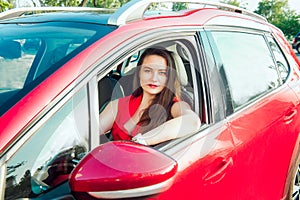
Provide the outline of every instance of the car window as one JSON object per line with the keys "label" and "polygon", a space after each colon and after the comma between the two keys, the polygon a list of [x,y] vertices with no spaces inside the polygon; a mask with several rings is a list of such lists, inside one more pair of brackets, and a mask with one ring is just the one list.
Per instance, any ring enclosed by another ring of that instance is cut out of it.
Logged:
{"label": "car window", "polygon": [[83,88],[78,92],[61,108],[48,120],[34,134],[14,155],[13,157],[8,160],[7,165],[5,199],[16,199],[33,197],[50,189],[62,182],[68,179],[68,175],[89,149],[89,125],[87,91],[87,89]]}
{"label": "car window", "polygon": [[283,83],[287,79],[289,72],[289,67],[288,63],[279,47],[273,38],[269,36],[270,37],[267,37],[269,44],[270,47],[274,55],[278,69],[279,74],[282,81]]}
{"label": "car window", "polygon": [[227,78],[228,84],[232,97],[234,111],[260,95],[268,91],[278,87],[281,81],[279,78],[277,69],[271,53],[263,35],[238,32],[215,32],[211,32],[222,60],[225,73]]}
{"label": "car window", "polygon": [[6,30],[0,33],[0,115],[4,112],[35,86],[46,78],[70,59],[75,56],[92,43],[112,31],[112,27],[89,24],[70,22],[49,22],[33,23],[24,25],[20,25],[13,23],[0,24],[0,29]]}
{"label": "car window", "polygon": [[[103,77],[98,81],[99,105],[100,110],[99,113],[101,113],[109,102],[122,97],[131,95],[136,88],[134,88],[134,80],[138,62],[144,50],[151,47],[167,49],[171,52],[176,64],[177,72],[178,77],[180,82],[181,96],[181,100],[189,104],[192,109],[197,113],[202,113],[203,107],[198,105],[199,100],[195,95],[203,96],[196,92],[198,88],[195,83],[196,80],[194,59],[191,53],[193,51],[191,47],[191,43],[184,40],[172,40],[159,43],[156,43],[151,46],[141,49],[124,57],[121,62],[114,65],[113,68],[109,68],[110,72]],[[100,138],[101,143],[106,142],[108,137],[110,141],[112,138],[110,134],[104,136]],[[187,48],[186,44],[189,44],[189,48]]]}

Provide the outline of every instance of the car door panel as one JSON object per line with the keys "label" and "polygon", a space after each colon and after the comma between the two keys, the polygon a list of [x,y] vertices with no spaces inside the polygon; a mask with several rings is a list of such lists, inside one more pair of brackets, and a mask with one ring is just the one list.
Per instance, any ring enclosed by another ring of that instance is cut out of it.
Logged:
{"label": "car door panel", "polygon": [[283,193],[284,185],[289,166],[290,161],[296,139],[294,131],[297,123],[298,112],[295,106],[298,101],[296,94],[283,82],[285,73],[279,74],[278,67],[274,59],[279,58],[284,64],[284,58],[271,36],[266,37],[262,34],[258,32],[246,32],[238,30],[232,32],[216,30],[211,32],[207,31],[207,35],[215,55],[216,62],[224,70],[223,83],[229,83],[225,85],[226,91],[229,91],[226,102],[231,102],[233,108],[232,113],[227,113],[228,117],[228,123],[232,131],[236,153],[236,159],[234,163],[234,170],[231,178],[235,180],[232,186],[236,192],[237,199],[280,199]]}
{"label": "car door panel", "polygon": [[181,148],[175,152],[172,150],[165,152],[170,155],[180,163],[179,167],[179,171],[174,183],[169,190],[159,196],[159,199],[182,199],[188,197],[191,199],[208,199],[222,198],[223,194],[229,197],[233,195],[229,188],[231,187],[232,181],[231,177],[235,167],[235,149],[231,132],[226,121],[223,121],[198,133],[192,137],[186,140],[179,145]]}
{"label": "car door panel", "polygon": [[287,86],[274,94],[257,103],[251,108],[241,111],[242,115],[236,115],[230,119],[231,129],[236,139],[244,142],[241,144],[236,144],[237,157],[236,162],[236,166],[238,169],[236,176],[238,185],[243,186],[237,190],[238,196],[243,199],[252,199],[258,196],[264,199],[279,199],[283,192],[285,179],[291,157],[285,155],[292,155],[294,146],[292,145],[295,140],[295,133],[293,133],[293,127],[295,123],[295,117],[298,117],[298,112],[294,106],[293,101],[297,101],[297,97]]}

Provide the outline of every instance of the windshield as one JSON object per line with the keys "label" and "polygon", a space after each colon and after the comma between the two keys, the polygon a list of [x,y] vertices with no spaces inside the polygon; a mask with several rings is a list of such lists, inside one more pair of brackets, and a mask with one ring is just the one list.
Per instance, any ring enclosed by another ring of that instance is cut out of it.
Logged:
{"label": "windshield", "polygon": [[70,22],[45,22],[41,23],[28,23],[0,24],[0,111],[0,116],[34,87],[66,62],[95,41],[112,31],[115,27],[94,24],[90,23]]}

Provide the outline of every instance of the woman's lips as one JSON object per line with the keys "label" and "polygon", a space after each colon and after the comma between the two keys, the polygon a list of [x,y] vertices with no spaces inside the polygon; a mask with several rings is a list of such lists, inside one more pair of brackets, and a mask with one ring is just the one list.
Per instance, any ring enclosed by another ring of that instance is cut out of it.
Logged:
{"label": "woman's lips", "polygon": [[157,88],[159,86],[155,84],[149,84],[147,85],[151,88]]}

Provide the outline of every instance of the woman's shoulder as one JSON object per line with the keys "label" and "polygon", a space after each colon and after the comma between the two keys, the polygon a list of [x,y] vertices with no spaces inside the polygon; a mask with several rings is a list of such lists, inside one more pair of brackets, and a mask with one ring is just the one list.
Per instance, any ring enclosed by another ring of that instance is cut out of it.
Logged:
{"label": "woman's shoulder", "polygon": [[182,107],[191,109],[190,105],[186,102],[181,100],[177,100],[179,101],[172,101],[174,102],[172,106],[172,108],[175,107],[180,107],[178,108]]}
{"label": "woman's shoulder", "polygon": [[188,106],[190,108],[189,104],[186,102],[182,100],[176,96],[173,98],[173,103],[172,107],[175,107],[173,106],[177,107],[180,106],[178,107],[184,106],[184,107]]}
{"label": "woman's shoulder", "polygon": [[171,108],[171,113],[173,117],[179,116],[183,114],[184,113],[191,111],[192,111],[191,107],[190,106],[187,102],[181,100],[177,100],[179,101],[174,102]]}

